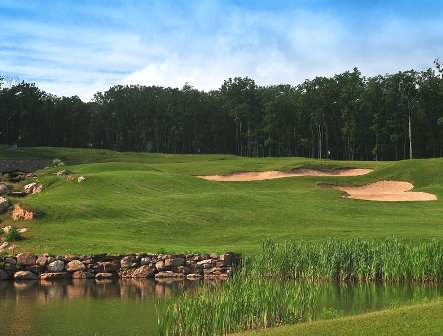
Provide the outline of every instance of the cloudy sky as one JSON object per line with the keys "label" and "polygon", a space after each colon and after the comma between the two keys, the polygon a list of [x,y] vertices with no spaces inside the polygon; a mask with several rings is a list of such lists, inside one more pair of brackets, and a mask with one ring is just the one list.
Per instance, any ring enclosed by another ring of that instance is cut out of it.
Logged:
{"label": "cloudy sky", "polygon": [[58,95],[77,95],[87,102],[96,91],[103,91],[116,84],[137,84],[181,87],[186,82],[201,90],[217,89],[228,77],[249,76],[261,85],[285,83],[296,84],[319,75],[329,76],[357,67],[367,76],[411,69],[422,70],[432,67],[433,58],[443,58],[443,1],[326,0],[281,1],[163,0],[130,1],[102,0],[53,0],[49,1],[13,0],[1,0],[0,5],[0,74],[36,83],[38,87]]}

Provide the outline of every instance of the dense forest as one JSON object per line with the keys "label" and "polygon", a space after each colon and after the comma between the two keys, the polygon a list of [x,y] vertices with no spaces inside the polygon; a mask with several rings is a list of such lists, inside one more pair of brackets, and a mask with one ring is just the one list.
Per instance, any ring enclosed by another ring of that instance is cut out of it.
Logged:
{"label": "dense forest", "polygon": [[230,153],[245,156],[290,156],[358,160],[396,160],[408,158],[434,157],[443,155],[443,76],[437,63],[437,69],[419,72],[412,70],[366,78],[356,68],[330,78],[318,77],[295,86],[287,85],[257,86],[253,79],[240,77],[225,80],[220,89],[208,92],[199,91],[186,83],[182,89],[133,85],[127,86],[117,85],[104,92],[97,92],[91,102],[84,102],[78,97],[57,97],[29,83],[8,83],[0,76],[0,143],[24,146],[58,146],[104,148],[122,151],[140,151],[170,153]]}

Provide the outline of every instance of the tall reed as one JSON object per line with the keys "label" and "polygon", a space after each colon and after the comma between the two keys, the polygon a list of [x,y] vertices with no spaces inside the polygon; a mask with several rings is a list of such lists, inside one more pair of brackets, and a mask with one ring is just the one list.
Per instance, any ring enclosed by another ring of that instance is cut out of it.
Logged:
{"label": "tall reed", "polygon": [[310,320],[314,313],[314,307],[318,293],[316,285],[312,282],[283,281],[274,279],[266,279],[237,276],[224,283],[220,289],[203,287],[191,294],[185,293],[178,297],[172,297],[166,303],[161,305],[159,316],[159,327],[160,335],[223,335],[244,330],[264,328],[284,324],[292,324],[302,321]]}
{"label": "tall reed", "polygon": [[347,281],[421,281],[443,281],[443,242],[437,240],[421,241],[417,243],[396,238],[376,239],[362,239],[356,238],[347,240],[341,239],[329,239],[323,242],[312,242],[291,240],[281,243],[270,240],[264,241],[258,254],[253,258],[249,267],[253,276],[294,279],[302,278]]}

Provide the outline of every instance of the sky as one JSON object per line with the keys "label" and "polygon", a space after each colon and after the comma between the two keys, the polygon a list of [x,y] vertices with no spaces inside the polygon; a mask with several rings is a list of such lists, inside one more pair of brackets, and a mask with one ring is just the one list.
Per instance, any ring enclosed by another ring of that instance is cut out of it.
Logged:
{"label": "sky", "polygon": [[443,1],[377,0],[315,0],[295,1],[175,0],[94,0],[0,0],[0,73],[11,79],[31,82],[47,92],[61,96],[77,96],[88,102],[97,91],[105,91],[113,85],[124,84],[156,85],[181,88],[186,82],[198,89],[206,91],[217,89],[230,77],[251,77],[258,85],[297,84],[317,76],[331,76],[358,67],[364,76],[371,76],[413,69],[423,71],[433,66],[434,58],[443,58]]}

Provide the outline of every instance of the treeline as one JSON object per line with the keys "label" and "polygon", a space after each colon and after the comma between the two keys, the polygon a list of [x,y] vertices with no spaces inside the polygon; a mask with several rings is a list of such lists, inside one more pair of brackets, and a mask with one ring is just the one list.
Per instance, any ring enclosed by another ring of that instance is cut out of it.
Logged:
{"label": "treeline", "polygon": [[357,68],[328,78],[318,77],[295,86],[288,85],[258,86],[251,78],[226,79],[220,89],[208,92],[199,91],[185,83],[183,89],[133,85],[127,86],[117,85],[104,92],[96,93],[92,101],[86,103],[76,96],[60,98],[41,90],[33,84],[23,82],[13,85],[4,85],[0,76],[0,143],[24,146],[56,146],[106,148],[122,151],[139,151],[169,153],[230,153],[245,156],[297,156],[357,160],[397,160],[412,157],[434,157],[443,155],[443,79],[439,71],[407,71],[367,78],[363,77]]}

